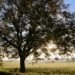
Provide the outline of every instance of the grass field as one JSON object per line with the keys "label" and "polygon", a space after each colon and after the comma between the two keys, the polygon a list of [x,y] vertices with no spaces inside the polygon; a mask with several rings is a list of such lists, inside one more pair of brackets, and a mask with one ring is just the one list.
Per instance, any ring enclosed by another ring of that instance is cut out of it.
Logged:
{"label": "grass field", "polygon": [[[13,74],[11,75],[75,75],[75,62],[64,63],[60,62],[62,63],[58,62],[54,63],[55,62],[51,63],[36,63],[32,65],[31,63],[26,63],[26,73],[19,73],[19,62],[3,62],[3,66],[0,66],[0,72],[2,72],[6,73],[6,75],[9,73],[11,74],[9,75]],[[0,75],[1,75],[1,74],[0,73]]]}

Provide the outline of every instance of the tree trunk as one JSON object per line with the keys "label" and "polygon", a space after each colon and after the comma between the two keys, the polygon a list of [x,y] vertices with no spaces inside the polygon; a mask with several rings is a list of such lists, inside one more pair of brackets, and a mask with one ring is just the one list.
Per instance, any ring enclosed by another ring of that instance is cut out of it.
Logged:
{"label": "tree trunk", "polygon": [[20,57],[20,72],[24,73],[26,71],[25,66],[25,59],[22,58],[24,57]]}

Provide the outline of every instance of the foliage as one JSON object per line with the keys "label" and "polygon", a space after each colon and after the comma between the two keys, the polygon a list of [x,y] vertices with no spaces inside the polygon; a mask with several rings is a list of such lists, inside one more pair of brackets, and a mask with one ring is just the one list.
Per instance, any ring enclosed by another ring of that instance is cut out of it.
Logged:
{"label": "foliage", "polygon": [[1,13],[0,18],[1,22],[0,23],[0,37],[3,39],[1,40],[0,41],[4,41],[3,42],[5,46],[5,47],[9,47],[11,46],[15,48],[15,50],[16,48],[20,57],[21,61],[20,66],[21,64],[21,72],[24,72],[24,61],[28,55],[32,53],[33,52],[37,53],[35,51],[39,48],[44,44],[46,45],[46,44],[49,40],[58,41],[60,42],[59,39],[61,36],[65,35],[66,32],[67,34],[67,32],[64,21],[61,19],[59,17],[59,20],[57,15],[60,14],[60,15],[65,17],[64,13],[66,12],[63,11],[63,7],[66,7],[64,3],[63,4],[63,0],[14,0],[16,1],[12,0],[2,0],[2,5],[0,6],[1,10],[0,8]]}
{"label": "foliage", "polygon": [[[62,25],[59,25],[63,27],[60,27],[61,30],[56,29],[59,31],[63,30],[62,31],[61,33],[60,31],[58,35],[57,35],[59,39],[57,39],[57,42],[56,42],[58,46],[62,51],[63,49],[65,54],[67,51],[72,52],[73,49],[74,51],[75,45],[75,33],[74,35],[75,29],[75,17],[73,13],[67,12],[65,10],[65,13],[62,13],[67,17],[64,18],[65,20]],[[59,36],[60,35],[62,36]]]}

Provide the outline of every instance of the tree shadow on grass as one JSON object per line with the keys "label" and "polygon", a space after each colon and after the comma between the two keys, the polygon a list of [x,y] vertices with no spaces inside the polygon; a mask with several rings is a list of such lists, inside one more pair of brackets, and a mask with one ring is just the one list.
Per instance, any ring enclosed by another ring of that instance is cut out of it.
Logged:
{"label": "tree shadow on grass", "polygon": [[66,75],[75,75],[75,71],[70,71],[61,69],[57,69],[47,68],[49,69],[44,68],[34,69],[36,68],[32,69],[28,68],[27,71],[28,72],[34,72],[46,75],[63,75],[61,74]]}
{"label": "tree shadow on grass", "polygon": [[[60,75],[75,75],[75,71],[69,71],[65,69],[66,70],[61,69],[57,69],[47,68],[49,69],[43,68],[26,68],[26,73],[32,73],[32,74],[37,73],[39,75],[39,74],[42,75],[57,75],[55,74]],[[13,75],[11,74],[19,75],[20,71],[19,73],[20,70],[17,68],[13,68],[8,70],[10,71],[8,73],[6,72],[0,72],[0,75]],[[30,74],[28,74],[28,75],[29,75]]]}
{"label": "tree shadow on grass", "polygon": [[19,70],[18,68],[13,68],[11,69],[7,68],[3,69],[5,70],[0,71],[0,75],[12,75],[20,71]]}
{"label": "tree shadow on grass", "polygon": [[0,71],[0,75],[13,75],[11,73],[5,72]]}

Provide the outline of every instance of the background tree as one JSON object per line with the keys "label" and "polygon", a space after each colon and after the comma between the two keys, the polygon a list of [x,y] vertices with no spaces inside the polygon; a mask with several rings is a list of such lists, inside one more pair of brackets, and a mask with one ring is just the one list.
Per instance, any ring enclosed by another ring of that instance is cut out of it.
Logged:
{"label": "background tree", "polygon": [[3,38],[0,41],[2,41],[6,47],[10,47],[11,46],[15,48],[13,49],[17,49],[20,59],[20,70],[21,72],[25,72],[25,66],[24,62],[27,57],[27,56],[33,52],[35,53],[35,51],[39,48],[44,44],[45,44],[50,40],[55,40],[59,39],[56,37],[59,36],[60,33],[58,32],[62,29],[60,25],[61,25],[62,21],[61,23],[62,19],[60,22],[60,24],[56,21],[58,17],[57,16],[58,12],[60,14],[64,11],[62,10],[64,5],[63,0],[2,0],[2,2],[0,6],[0,38]]}

